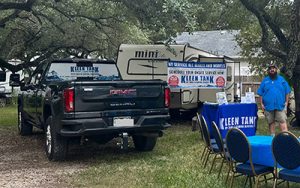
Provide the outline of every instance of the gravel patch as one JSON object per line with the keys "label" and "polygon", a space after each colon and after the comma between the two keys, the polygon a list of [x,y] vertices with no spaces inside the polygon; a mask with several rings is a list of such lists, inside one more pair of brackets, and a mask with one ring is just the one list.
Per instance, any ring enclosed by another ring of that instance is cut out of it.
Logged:
{"label": "gravel patch", "polygon": [[24,137],[17,134],[17,130],[10,128],[0,128],[0,187],[11,187],[15,188],[32,187],[71,187],[70,183],[67,181],[72,174],[77,173],[84,169],[88,166],[87,160],[80,161],[52,162],[48,161],[45,154],[43,146],[44,146],[44,136],[42,132],[36,132],[30,136]]}

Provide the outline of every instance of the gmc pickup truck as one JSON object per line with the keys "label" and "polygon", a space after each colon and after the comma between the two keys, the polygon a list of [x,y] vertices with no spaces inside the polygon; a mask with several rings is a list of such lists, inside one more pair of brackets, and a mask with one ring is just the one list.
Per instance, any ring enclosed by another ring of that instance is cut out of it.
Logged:
{"label": "gmc pickup truck", "polygon": [[139,151],[150,151],[154,148],[157,138],[163,135],[163,130],[170,126],[167,122],[169,118],[168,107],[170,100],[169,96],[170,92],[166,86],[166,82],[159,80],[146,80],[140,81],[122,80],[117,67],[113,61],[109,61],[82,59],[63,59],[54,61],[47,63],[41,63],[35,70],[30,78],[28,83],[24,83],[17,80],[11,80],[11,83],[20,83],[22,93],[18,96],[18,126],[19,134],[24,135],[30,135],[34,126],[43,129],[45,133],[45,148],[46,154],[49,160],[63,160],[67,157],[68,144],[71,139],[83,140],[92,139],[101,143],[105,143],[117,137],[123,138],[123,147],[128,147],[128,137],[132,136],[133,141],[135,148]]}

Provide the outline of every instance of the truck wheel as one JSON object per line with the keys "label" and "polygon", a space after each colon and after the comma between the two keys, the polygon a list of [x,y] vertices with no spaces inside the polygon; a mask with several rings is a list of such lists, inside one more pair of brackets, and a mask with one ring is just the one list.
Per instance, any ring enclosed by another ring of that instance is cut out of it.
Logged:
{"label": "truck wheel", "polygon": [[21,106],[19,106],[18,109],[18,133],[23,136],[27,135],[31,135],[32,134],[33,126],[27,123],[25,119],[24,118],[23,110]]}
{"label": "truck wheel", "polygon": [[65,138],[56,133],[55,129],[55,125],[53,123],[52,116],[51,116],[47,118],[45,126],[45,146],[46,154],[49,160],[52,161],[60,161],[65,160],[66,156],[67,156],[68,144],[68,140]]}
{"label": "truck wheel", "polygon": [[135,146],[135,149],[139,151],[152,151],[156,144],[157,137],[149,136],[134,135],[133,137],[133,141]]}

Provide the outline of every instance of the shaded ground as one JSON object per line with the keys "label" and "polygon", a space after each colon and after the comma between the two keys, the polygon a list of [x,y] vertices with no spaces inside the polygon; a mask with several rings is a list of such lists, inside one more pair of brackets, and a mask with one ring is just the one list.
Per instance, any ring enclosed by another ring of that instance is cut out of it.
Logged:
{"label": "shaded ground", "polygon": [[[17,134],[17,127],[0,127],[0,187],[44,187],[54,188],[58,187],[72,187],[72,178],[71,176],[96,164],[100,156],[109,155],[113,156],[122,154],[124,152],[117,146],[117,142],[120,142],[120,139],[115,139],[107,144],[101,145],[91,142],[86,143],[83,145],[73,144],[70,146],[67,160],[63,162],[49,162],[44,151],[44,135],[41,131],[35,130],[33,135],[29,136],[21,136]],[[130,148],[127,152],[135,152],[132,141],[130,140]],[[190,124],[190,121],[184,122],[180,122]]]}
{"label": "shaded ground", "polygon": [[67,176],[85,168],[87,165],[82,162],[77,161],[59,162],[49,162],[45,155],[43,146],[44,140],[44,135],[40,132],[38,132],[33,135],[28,137],[24,137],[17,135],[17,131],[11,128],[0,128],[0,187],[69,187],[68,182],[65,180]]}
{"label": "shaded ground", "polygon": [[87,143],[84,145],[71,145],[69,150],[68,159],[63,162],[50,162],[46,157],[44,150],[44,133],[37,131],[31,136],[21,136],[17,134],[17,130],[14,128],[6,128],[0,127],[0,187],[53,187],[72,187],[69,177],[73,174],[83,170],[90,166],[96,162],[96,157],[104,153],[118,153],[123,152],[116,145],[117,139],[105,145],[99,145],[95,143]]}

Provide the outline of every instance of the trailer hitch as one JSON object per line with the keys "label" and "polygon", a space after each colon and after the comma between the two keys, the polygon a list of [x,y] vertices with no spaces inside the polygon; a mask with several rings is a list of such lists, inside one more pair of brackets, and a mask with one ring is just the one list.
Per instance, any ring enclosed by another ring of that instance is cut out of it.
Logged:
{"label": "trailer hitch", "polygon": [[128,133],[125,132],[125,133],[120,134],[121,140],[121,142],[117,144],[120,145],[121,149],[124,150],[128,150],[129,145],[128,138]]}

